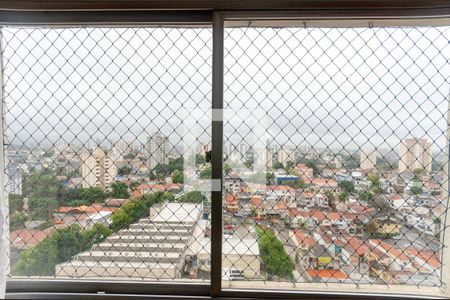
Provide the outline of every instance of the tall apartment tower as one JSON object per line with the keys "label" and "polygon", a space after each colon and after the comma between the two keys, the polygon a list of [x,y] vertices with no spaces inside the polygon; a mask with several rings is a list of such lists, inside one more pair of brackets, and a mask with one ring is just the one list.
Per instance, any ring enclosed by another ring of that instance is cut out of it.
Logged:
{"label": "tall apartment tower", "polygon": [[254,152],[254,167],[255,171],[260,172],[266,172],[272,168],[273,161],[273,157],[271,151],[268,149],[262,148],[264,149],[255,149]]}
{"label": "tall apartment tower", "polygon": [[109,190],[110,187],[117,175],[117,168],[114,163],[115,157],[110,153],[105,153],[100,147],[96,147],[92,153],[86,153],[82,155],[82,174],[83,180],[82,184],[83,188],[98,187],[102,190]]}
{"label": "tall apartment tower", "polygon": [[282,147],[278,152],[278,161],[283,164],[285,164],[289,161],[291,161],[295,162],[295,149],[291,147],[287,146],[286,147]]}
{"label": "tall apartment tower", "polygon": [[373,149],[367,148],[363,149],[361,149],[360,156],[360,168],[363,170],[370,170],[374,169],[376,164],[377,158],[377,151]]}
{"label": "tall apartment tower", "polygon": [[432,162],[432,144],[428,142],[428,140],[424,138],[420,139],[414,138],[403,140],[400,146],[399,172],[403,172],[408,171],[412,172],[416,169],[424,169],[429,172],[431,172]]}
{"label": "tall apartment tower", "polygon": [[169,160],[168,158],[169,148],[169,143],[168,138],[158,131],[148,138],[146,147],[147,157],[148,157],[147,162],[147,166],[150,171],[154,169],[158,164],[168,164]]}

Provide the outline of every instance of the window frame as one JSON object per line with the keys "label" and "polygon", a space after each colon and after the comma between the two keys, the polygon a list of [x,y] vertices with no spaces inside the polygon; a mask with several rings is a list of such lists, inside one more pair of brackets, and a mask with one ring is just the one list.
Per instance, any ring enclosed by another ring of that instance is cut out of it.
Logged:
{"label": "window frame", "polygon": [[[281,26],[304,24],[329,27],[344,27],[388,25],[450,25],[450,6],[445,7],[420,9],[398,9],[390,10],[386,8],[369,10],[359,9],[348,10],[344,9],[282,10],[233,10],[145,11],[141,10],[131,11],[9,11],[0,9],[0,25],[31,26],[46,26],[50,27],[95,25],[102,26],[136,25],[212,27],[212,180],[222,185],[223,157],[223,118],[222,114],[223,102],[224,72],[224,30],[228,21],[240,21],[244,23],[255,21],[267,26],[286,24]],[[369,299],[390,297],[395,299],[428,298],[433,294],[437,299],[450,296],[450,288],[436,292],[440,288],[433,288],[430,294],[406,294],[403,286],[391,287],[393,293],[378,293],[380,286],[367,290],[363,288],[353,292],[349,286],[346,291],[340,292],[325,289],[333,284],[321,284],[320,289],[314,290],[281,290],[223,289],[221,272],[222,266],[222,190],[211,192],[211,226],[211,270],[220,270],[211,273],[210,283],[150,282],[143,282],[100,280],[18,279],[7,279],[7,294],[14,298],[14,294],[30,293],[47,298],[43,293],[51,293],[59,298],[64,295],[84,293],[92,295],[119,297],[119,294],[153,295],[169,295],[234,298],[252,297],[275,299],[283,298],[292,299],[302,296],[310,298],[325,297],[332,299],[345,298]],[[444,251],[443,265],[441,270],[450,265],[450,253]],[[450,245],[450,234],[444,232],[445,245]],[[450,285],[450,276],[442,272],[443,280]],[[447,212],[445,223],[446,228],[450,227],[450,219]],[[445,168],[449,175],[449,155]],[[268,1],[275,5],[277,1]],[[0,136],[3,141],[3,129]],[[447,135],[450,137],[450,128]],[[448,189],[448,177],[446,183]],[[421,290],[429,290],[422,287]]]}

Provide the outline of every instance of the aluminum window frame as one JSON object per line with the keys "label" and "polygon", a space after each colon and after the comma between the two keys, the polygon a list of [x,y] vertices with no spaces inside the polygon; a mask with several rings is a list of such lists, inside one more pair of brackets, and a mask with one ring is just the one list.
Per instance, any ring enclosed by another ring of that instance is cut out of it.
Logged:
{"label": "aluminum window frame", "polygon": [[[14,11],[0,10],[0,25],[57,27],[94,25],[104,26],[142,25],[199,27],[212,26],[212,131],[212,179],[222,183],[223,159],[223,119],[221,113],[223,106],[224,68],[224,30],[228,21],[244,24],[251,22],[257,22],[263,26],[285,26],[303,24],[307,26],[339,27],[428,25],[433,26],[450,25],[450,7],[440,9],[424,10],[388,11],[388,9],[372,11],[357,9],[351,11],[341,10],[302,10],[220,11],[202,10],[180,11]],[[101,297],[121,297],[125,292],[131,295],[179,295],[197,297],[294,299],[299,297],[345,299],[351,298],[368,299],[387,297],[394,299],[429,298],[434,295],[436,299],[450,297],[450,288],[436,292],[437,288],[420,288],[429,294],[405,294],[404,286],[391,286],[393,293],[378,293],[380,286],[363,289],[353,292],[351,284],[339,285],[347,289],[341,292],[323,290],[328,289],[334,284],[320,284],[317,290],[275,290],[223,289],[221,272],[222,262],[222,191],[211,192],[212,210],[211,271],[210,284],[153,282],[112,281],[104,280],[9,279],[7,285],[7,294],[14,298],[28,295],[46,298],[54,294],[57,299],[65,295],[69,298],[80,293]],[[450,147],[448,142],[447,149],[449,156],[445,168],[448,172],[446,184],[448,190],[448,174],[450,174]],[[445,255],[442,268],[450,267],[450,253],[444,251]],[[443,281],[450,287],[450,274],[443,273]],[[450,234],[444,232],[445,245],[450,245]],[[450,219],[448,211],[445,222],[445,228],[450,227]],[[3,129],[0,133],[0,139],[3,140]],[[447,135],[450,141],[450,126]]]}

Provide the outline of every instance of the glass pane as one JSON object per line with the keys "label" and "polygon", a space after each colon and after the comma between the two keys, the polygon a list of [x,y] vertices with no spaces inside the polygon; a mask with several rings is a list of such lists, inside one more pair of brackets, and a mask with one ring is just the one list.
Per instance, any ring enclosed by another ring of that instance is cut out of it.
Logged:
{"label": "glass pane", "polygon": [[381,285],[394,290],[396,285],[416,287],[442,287],[442,263],[444,224],[448,209],[447,168],[447,122],[449,87],[450,31],[449,27],[373,28],[259,28],[250,26],[227,28],[225,32],[224,151],[225,172],[223,270],[223,286],[231,287],[305,290],[344,287],[335,283],[358,284],[359,288]]}
{"label": "glass pane", "polygon": [[209,281],[209,273],[198,266],[200,261],[209,261],[208,232],[205,228],[209,213],[210,193],[201,180],[208,182],[210,166],[205,160],[205,147],[211,140],[210,120],[211,94],[211,29],[147,27],[130,28],[29,28],[8,27],[2,28],[5,95],[5,134],[7,141],[7,189],[9,193],[10,255],[10,276],[82,279],[158,280],[200,282]]}

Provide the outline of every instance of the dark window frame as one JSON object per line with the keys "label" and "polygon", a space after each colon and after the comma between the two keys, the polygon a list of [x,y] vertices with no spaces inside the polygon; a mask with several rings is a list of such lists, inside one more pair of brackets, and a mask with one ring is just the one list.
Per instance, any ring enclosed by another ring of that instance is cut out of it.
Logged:
{"label": "dark window frame", "polygon": [[[287,8],[292,1],[264,1],[263,3],[231,1],[227,6],[219,1],[193,1],[191,6],[194,10],[164,10],[94,11],[99,8],[117,9],[128,3],[127,9],[144,6],[147,10],[170,5],[162,1],[119,1],[93,1],[87,5],[87,11],[65,11],[51,10],[51,6],[57,9],[78,9],[82,1],[6,1],[0,5],[0,25],[32,26],[87,25],[113,26],[126,25],[207,26],[213,28],[212,85],[212,110],[220,110],[223,106],[223,34],[226,20],[243,20],[248,19],[271,20],[275,23],[281,20],[335,22],[346,20],[357,22],[372,20],[383,23],[402,22],[445,23],[450,24],[450,4],[446,1],[433,0],[424,5],[422,1],[396,1],[394,5],[388,1],[340,1],[335,9],[329,9],[331,1],[304,1],[292,6],[293,10],[257,10],[268,8]],[[127,297],[127,294],[139,297],[157,298],[157,295],[172,295],[196,297],[246,298],[293,299],[299,297],[329,299],[372,299],[376,298],[409,299],[415,295],[388,294],[352,293],[320,292],[267,290],[263,291],[247,289],[222,289],[221,271],[211,273],[211,284],[152,282],[110,281],[100,280],[9,279],[7,285],[7,295],[11,298],[76,298],[82,295],[89,295],[99,299],[104,297],[109,299]],[[211,259],[212,269],[221,270],[222,260],[221,244],[222,240],[222,191],[212,192],[212,224]],[[216,117],[212,124],[212,178],[222,182],[222,173],[223,121]],[[180,1],[174,1],[174,8],[185,9],[187,4]],[[209,9],[195,10],[201,8],[202,2]],[[239,9],[225,11],[211,10],[216,9]],[[307,9],[298,11],[299,6]],[[251,11],[243,10],[248,8],[255,9]]]}

